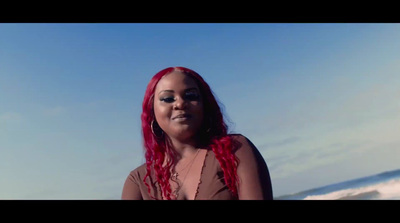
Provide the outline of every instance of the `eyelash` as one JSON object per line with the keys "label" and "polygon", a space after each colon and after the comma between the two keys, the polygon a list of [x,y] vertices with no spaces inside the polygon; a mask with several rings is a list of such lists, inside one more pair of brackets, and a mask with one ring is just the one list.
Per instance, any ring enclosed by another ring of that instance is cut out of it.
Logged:
{"label": "eyelash", "polygon": [[162,98],[159,100],[167,103],[172,103],[174,100],[174,98],[170,97],[165,97],[167,98]]}
{"label": "eyelash", "polygon": [[[185,99],[189,100],[190,101],[197,101],[199,99],[199,95],[194,93],[189,93],[185,95]],[[172,97],[164,97],[166,98],[162,98],[159,100],[167,103],[171,103],[175,101],[176,100]]]}

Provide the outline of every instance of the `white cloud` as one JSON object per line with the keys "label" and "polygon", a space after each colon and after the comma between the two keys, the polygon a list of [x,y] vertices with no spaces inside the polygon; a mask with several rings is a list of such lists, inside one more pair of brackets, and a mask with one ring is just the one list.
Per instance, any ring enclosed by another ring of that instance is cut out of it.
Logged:
{"label": "white cloud", "polygon": [[[289,190],[289,186],[280,184],[291,181],[293,183],[295,179],[302,181],[290,188],[293,192],[305,189],[309,189],[318,185],[324,185],[363,176],[375,174],[375,173],[398,168],[399,158],[399,154],[398,126],[400,126],[400,113],[394,115],[380,119],[371,120],[370,122],[365,122],[357,126],[351,126],[333,131],[321,132],[313,137],[302,137],[298,140],[285,144],[274,143],[278,146],[272,148],[259,146],[262,153],[265,158],[270,169],[272,179],[277,188],[278,187],[277,191],[281,192],[281,187]],[[309,179],[308,184],[301,179]]]}
{"label": "white cloud", "polygon": [[19,113],[15,112],[6,112],[2,114],[0,114],[0,123],[18,123],[22,121],[23,120],[23,116]]}

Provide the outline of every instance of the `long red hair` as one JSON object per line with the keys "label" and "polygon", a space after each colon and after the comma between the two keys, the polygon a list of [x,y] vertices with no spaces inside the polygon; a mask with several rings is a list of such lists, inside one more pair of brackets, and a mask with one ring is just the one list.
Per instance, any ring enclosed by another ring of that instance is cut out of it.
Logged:
{"label": "long red hair", "polygon": [[228,128],[225,122],[219,105],[212,91],[209,86],[201,76],[196,72],[190,69],[183,67],[170,67],[162,70],[155,74],[147,85],[142,106],[142,112],[141,117],[143,142],[145,150],[145,156],[147,173],[143,180],[149,190],[147,191],[151,194],[151,188],[146,180],[154,170],[154,175],[161,188],[161,192],[166,199],[171,199],[171,188],[169,183],[170,175],[170,169],[173,164],[174,160],[171,159],[166,165],[163,165],[166,157],[174,157],[175,152],[171,144],[165,134],[156,134],[154,127],[155,117],[153,108],[154,100],[154,96],[156,85],[163,76],[172,72],[178,70],[193,78],[198,86],[203,99],[204,115],[204,119],[203,124],[196,134],[197,138],[198,146],[203,147],[207,147],[213,151],[216,157],[219,162],[224,174],[225,183],[235,197],[237,194],[237,159],[233,152],[233,145],[231,137],[227,133]]}

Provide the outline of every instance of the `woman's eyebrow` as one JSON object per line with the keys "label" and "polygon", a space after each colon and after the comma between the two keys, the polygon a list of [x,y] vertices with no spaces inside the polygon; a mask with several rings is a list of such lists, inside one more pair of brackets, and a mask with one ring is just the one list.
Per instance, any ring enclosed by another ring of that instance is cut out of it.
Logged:
{"label": "woman's eyebrow", "polygon": [[[192,88],[188,88],[183,91],[185,92],[195,90],[197,91],[199,89],[195,87],[190,87]],[[172,93],[174,93],[174,90],[161,90],[158,94],[158,95],[165,92]]]}
{"label": "woman's eyebrow", "polygon": [[164,92],[168,92],[173,93],[175,92],[172,90],[161,90],[158,94],[158,95]]}
{"label": "woman's eyebrow", "polygon": [[197,91],[198,89],[195,87],[191,87],[193,88],[189,88],[185,89],[185,92],[195,90]]}

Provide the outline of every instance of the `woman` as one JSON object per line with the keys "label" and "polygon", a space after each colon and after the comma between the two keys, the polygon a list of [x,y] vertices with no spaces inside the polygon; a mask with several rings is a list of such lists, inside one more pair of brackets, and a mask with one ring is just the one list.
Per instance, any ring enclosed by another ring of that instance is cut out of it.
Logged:
{"label": "woman", "polygon": [[169,67],[158,72],[150,81],[146,89],[142,106],[143,110],[141,115],[143,140],[145,151],[146,162],[129,173],[125,182],[122,193],[122,199],[141,200],[155,199],[160,200],[205,200],[218,199],[222,200],[245,199],[273,199],[271,182],[267,165],[256,147],[245,137],[239,134],[229,134],[219,106],[209,86],[199,74],[190,69],[182,67]]}

